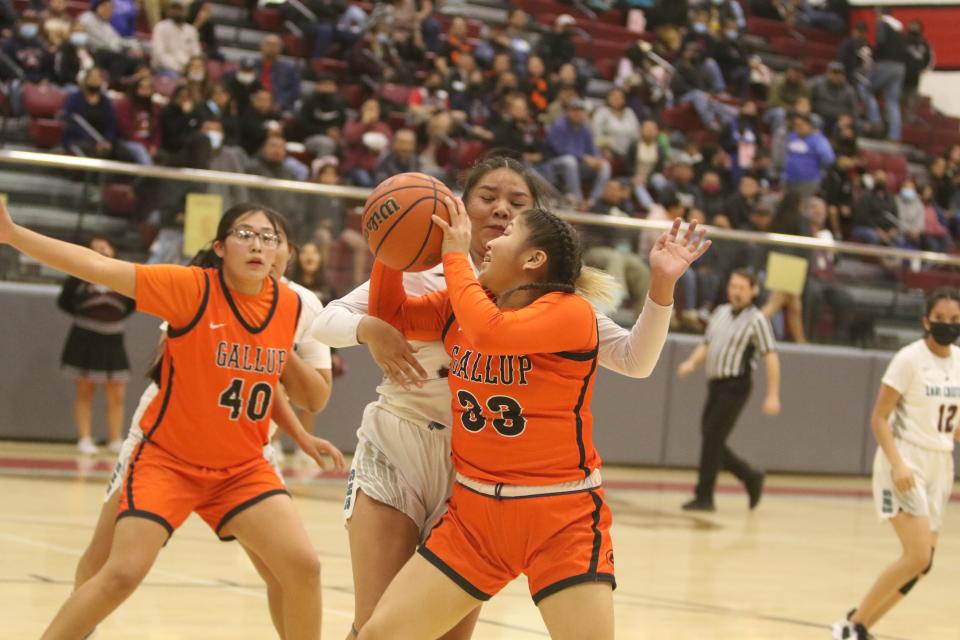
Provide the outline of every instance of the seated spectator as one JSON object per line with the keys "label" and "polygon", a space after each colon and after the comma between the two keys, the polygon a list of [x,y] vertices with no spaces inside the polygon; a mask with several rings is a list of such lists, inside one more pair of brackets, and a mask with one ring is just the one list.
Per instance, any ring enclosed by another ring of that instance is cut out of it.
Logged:
{"label": "seated spectator", "polygon": [[68,9],[66,0],[48,0],[46,7],[40,14],[40,20],[42,24],[41,35],[45,38],[56,47],[60,43],[54,43],[55,34],[70,33],[74,21],[73,17]]}
{"label": "seated spectator", "polygon": [[493,132],[486,126],[494,120],[494,112],[489,92],[486,90],[482,70],[476,69],[472,74],[464,91],[454,95],[451,99],[451,114],[457,129],[469,137],[489,142],[493,139]]}
{"label": "seated spectator", "polygon": [[545,128],[549,128],[566,113],[567,104],[574,99],[580,99],[580,95],[574,84],[564,84],[554,87],[555,93],[553,100],[548,105],[547,110],[539,115],[539,119]]}
{"label": "seated spectator", "polygon": [[280,58],[283,46],[279,37],[275,34],[269,34],[263,38],[260,49],[262,57],[255,64],[256,77],[264,88],[270,91],[276,103],[283,113],[292,113],[296,102],[300,97],[300,74],[292,64]]}
{"label": "seated spectator", "polygon": [[444,76],[444,86],[448,91],[451,96],[465,91],[470,77],[473,72],[478,69],[475,57],[470,53],[462,53],[457,57],[457,61],[453,68],[448,70]]}
{"label": "seated spectator", "polygon": [[[736,229],[748,229],[750,225],[750,217],[752,213],[760,204],[762,193],[759,182],[751,175],[747,174],[740,178],[737,192],[726,199],[724,215],[728,227]],[[710,222],[717,225],[716,216]]]}
{"label": "seated spectator", "polygon": [[167,7],[166,18],[154,26],[151,39],[151,62],[155,73],[178,78],[192,57],[203,56],[197,29],[187,21],[187,10],[190,0],[172,0]]}
{"label": "seated spectator", "polygon": [[710,71],[708,70],[698,44],[691,42],[683,50],[683,55],[676,63],[671,82],[671,89],[675,98],[679,104],[691,104],[706,127],[711,131],[718,132],[733,116],[734,110],[714,99],[710,94],[714,89]]}
{"label": "seated spectator", "polygon": [[953,243],[948,226],[949,222],[947,213],[935,202],[933,185],[927,184],[921,188],[921,198],[924,208],[924,224],[922,249],[944,253],[949,251]]}
{"label": "seated spectator", "polygon": [[201,55],[190,57],[182,72],[182,76],[184,79],[192,100],[198,104],[204,104],[210,94],[211,83],[208,78],[207,73],[206,59]]}
{"label": "seated spectator", "polygon": [[705,216],[705,220],[708,224],[718,216],[727,214],[726,206],[728,195],[724,190],[724,186],[718,173],[712,170],[708,170],[703,173],[700,182],[700,188],[702,195],[702,210]]}
{"label": "seated spectator", "polygon": [[723,25],[722,37],[714,44],[713,57],[720,69],[728,92],[733,95],[743,98],[747,97],[749,88],[751,71],[749,66],[750,48],[743,40],[735,18],[729,18]]}
{"label": "seated spectator", "polygon": [[762,146],[761,125],[758,115],[758,108],[755,102],[747,101],[742,104],[735,120],[730,123],[728,134],[722,141],[724,148],[731,157],[731,175],[733,183],[738,181],[740,176],[753,170],[758,150]]}
{"label": "seated spectator", "polygon": [[248,58],[243,60],[237,70],[227,75],[225,79],[225,86],[232,96],[238,115],[243,113],[250,108],[252,95],[264,89],[264,85],[257,79],[256,64],[253,59]]}
{"label": "seated spectator", "polygon": [[110,22],[113,11],[112,0],[92,0],[91,10],[80,15],[78,20],[83,26],[89,38],[89,48],[93,53],[98,63],[114,82],[132,75],[143,63],[143,53],[139,43],[135,39],[122,37]]}
{"label": "seated spectator", "polygon": [[[313,206],[313,223],[310,229],[310,239],[317,244],[325,263],[330,259],[331,246],[335,240],[339,240],[350,251],[352,267],[350,287],[356,286],[366,280],[369,249],[365,240],[361,234],[345,225],[348,212],[343,199],[324,195],[311,196],[309,204]],[[332,185],[340,184],[337,159],[333,157],[322,157],[313,162],[311,181],[319,184]]]}
{"label": "seated spectator", "polygon": [[575,18],[568,14],[561,14],[555,19],[553,29],[543,34],[540,41],[537,52],[540,57],[549,64],[548,71],[555,72],[562,64],[573,63],[577,54],[573,36],[577,30],[577,23]]}
{"label": "seated spectator", "polygon": [[[403,65],[399,80],[405,83],[411,82],[411,75],[416,73],[416,70],[426,66],[428,50],[423,40],[420,29],[409,32],[398,32],[393,34],[392,41],[393,49]],[[439,58],[434,60],[438,69],[447,63],[445,58]]]}
{"label": "seated spectator", "polygon": [[[210,170],[234,173],[245,173],[249,162],[247,155],[240,147],[229,144],[226,137],[223,125],[219,120],[208,116],[202,123],[200,131],[210,140],[210,155],[209,166]],[[249,201],[248,189],[244,186],[219,183],[210,183],[206,192],[217,194],[223,198],[223,204],[225,209],[237,204]]]}
{"label": "seated spectator", "polygon": [[419,127],[423,125],[432,117],[439,112],[448,111],[450,107],[449,94],[443,87],[444,82],[442,74],[435,70],[430,72],[424,80],[423,86],[411,91],[408,98],[408,112],[407,116],[408,126]]}
{"label": "seated spectator", "polygon": [[937,206],[946,211],[950,209],[953,195],[955,187],[952,176],[948,174],[947,169],[948,165],[946,159],[942,157],[934,157],[929,166],[929,175],[930,185],[933,191],[935,201]]}
{"label": "seated spectator", "polygon": [[124,147],[118,144],[118,125],[116,113],[112,104],[106,94],[101,69],[94,67],[79,77],[78,90],[69,95],[64,106],[64,115],[65,127],[63,139],[63,147],[68,153],[95,158],[132,162],[133,158]]}
{"label": "seated spectator", "polygon": [[845,115],[854,116],[857,111],[857,100],[855,91],[846,81],[842,63],[836,61],[829,63],[826,74],[813,79],[810,84],[810,98],[812,110],[824,119],[824,131],[832,133],[834,125],[838,118]]}
{"label": "seated spectator", "polygon": [[124,98],[116,106],[119,132],[119,143],[130,153],[138,164],[151,165],[160,143],[160,123],[159,119],[161,108],[155,99],[152,81],[149,76],[143,76],[131,87]]}
{"label": "seated spectator", "polygon": [[216,34],[215,25],[211,18],[210,3],[205,0],[196,0],[188,7],[187,20],[196,29],[203,56],[211,60],[224,60],[223,56],[219,49],[219,43]]}
{"label": "seated spectator", "polygon": [[505,34],[511,43],[510,54],[512,68],[518,72],[527,69],[527,60],[531,54],[536,43],[528,26],[531,17],[522,9],[515,8],[509,12]]}
{"label": "seated spectator", "polygon": [[392,43],[391,34],[383,23],[374,23],[352,47],[347,57],[350,74],[354,77],[364,79],[373,84],[402,80],[405,74],[403,62]]}
{"label": "seated spectator", "polygon": [[89,48],[89,37],[80,21],[74,24],[67,40],[60,44],[53,55],[52,80],[57,84],[64,86],[76,84],[76,79],[81,70],[86,70],[96,65],[95,58]]}
{"label": "seated spectator", "polygon": [[[52,61],[49,53],[40,38],[40,27],[39,18],[35,12],[26,10],[17,22],[13,35],[0,42],[0,50],[23,71],[23,79],[30,83],[38,83],[52,79]],[[7,76],[5,71],[1,77]]]}
{"label": "seated spectator", "polygon": [[670,152],[669,143],[665,136],[661,135],[659,127],[654,120],[645,120],[640,126],[640,138],[629,148],[625,161],[626,174],[632,179],[634,196],[643,209],[648,211],[653,208],[654,200],[648,189],[654,188],[658,191],[664,187],[665,180],[662,174]]}
{"label": "seated spectator", "polygon": [[905,245],[899,234],[896,202],[887,190],[887,177],[885,171],[877,170],[872,174],[872,188],[863,191],[854,205],[851,236],[853,240],[867,244],[903,247]]}
{"label": "seated spectator", "polygon": [[361,106],[359,120],[350,120],[344,125],[343,140],[344,153],[343,172],[356,186],[367,187],[374,187],[374,175],[381,153],[391,142],[393,133],[389,126],[381,120],[380,102],[373,98],[369,98]]}
{"label": "seated spectator", "polygon": [[452,19],[447,34],[446,41],[441,43],[439,49],[438,54],[447,60],[450,65],[457,65],[461,55],[466,54],[473,58],[473,46],[470,42],[468,36],[468,26],[465,18],[458,16]]}
{"label": "seated spectator", "polygon": [[749,78],[748,82],[749,90],[749,97],[754,100],[765,101],[768,99],[770,88],[773,81],[773,73],[769,67],[763,63],[762,58],[758,55],[754,54],[749,56],[747,60],[749,72]]}
{"label": "seated spectator", "polygon": [[862,162],[859,157],[856,135],[850,122],[842,118],[837,123],[834,147],[837,158],[833,166],[827,169],[821,182],[820,194],[826,202],[828,214],[827,222],[835,237],[840,238],[848,237],[847,231],[852,217],[855,189],[859,184]]}
{"label": "seated spectator", "polygon": [[307,150],[316,157],[336,155],[341,140],[342,128],[346,120],[347,105],[339,91],[336,80],[332,76],[324,75],[318,78],[314,86],[314,93],[303,100],[295,125],[298,137],[302,137]]}
{"label": "seated spectator", "polygon": [[506,72],[499,76],[496,81],[494,86],[493,93],[495,98],[501,99],[514,92],[520,91],[521,84],[516,74],[512,72]]}
{"label": "seated spectator", "polygon": [[[553,182],[557,185],[558,177],[562,179],[564,191],[572,201],[578,205],[585,204],[589,206],[598,200],[611,176],[611,165],[600,154],[594,142],[593,134],[589,125],[585,102],[578,98],[572,100],[567,104],[566,115],[557,120],[549,129],[546,136],[546,147],[549,158],[549,166],[553,171]],[[592,184],[590,195],[584,200],[581,181]]]}
{"label": "seated spectator", "polygon": [[917,191],[916,184],[913,179],[908,177],[901,185],[900,190],[895,198],[897,215],[901,235],[905,243],[911,248],[920,249],[925,245],[924,239],[926,208]]}
{"label": "seated spectator", "polygon": [[529,57],[527,61],[526,74],[521,83],[522,90],[526,95],[534,116],[537,117],[546,110],[550,102],[550,87],[546,76],[547,72],[543,59],[539,56],[534,55]]}
{"label": "seated spectator", "polygon": [[628,151],[637,143],[640,137],[640,124],[633,111],[627,108],[624,92],[620,89],[615,87],[608,92],[605,105],[597,109],[592,116],[592,128],[595,139],[596,146],[601,150],[608,161],[622,165],[626,164]]}
{"label": "seated spectator", "polygon": [[[277,180],[289,180],[302,181],[301,176],[290,169],[287,162],[286,141],[281,133],[270,132],[266,137],[261,148],[247,166],[247,173]],[[298,193],[273,189],[258,189],[252,194],[256,201],[283,214],[292,222],[295,229],[301,229],[304,223],[304,196]]]}
{"label": "seated spectator", "polygon": [[709,20],[709,9],[702,7],[692,9],[690,27],[681,41],[680,52],[684,51],[689,46],[695,46],[700,51],[704,68],[710,79],[710,93],[721,93],[727,90],[722,72],[715,57],[718,49],[719,42],[710,29]]}
{"label": "seated spectator", "polygon": [[694,163],[693,159],[688,153],[682,152],[672,156],[667,172],[668,176],[662,181],[657,193],[659,202],[665,202],[675,199],[686,210],[702,207],[703,195],[695,182]]}
{"label": "seated spectator", "polygon": [[271,92],[264,87],[252,95],[250,107],[241,113],[240,117],[239,144],[249,156],[255,156],[263,146],[268,133],[282,134],[283,126],[283,116],[275,104]]}
{"label": "seated spectator", "polygon": [[417,151],[416,134],[410,129],[400,129],[395,133],[391,147],[391,151],[381,158],[374,172],[375,183],[377,184],[395,175],[406,172],[417,172],[421,170],[419,157]]}
{"label": "seated spectator", "polygon": [[740,30],[745,29],[747,25],[743,8],[737,0],[712,0],[712,4],[710,8],[710,23],[713,25],[725,25],[732,21],[736,28]]}
{"label": "seated spectator", "polygon": [[494,128],[493,133],[492,148],[506,152],[520,160],[528,167],[535,167],[543,162],[540,130],[530,113],[528,103],[524,95],[517,92],[511,94],[504,99],[503,112]]}
{"label": "seated spectator", "polygon": [[574,86],[580,94],[586,93],[588,76],[581,77],[575,65],[571,63],[567,63],[560,66],[556,72],[551,76],[550,81],[551,86]]}
{"label": "seated spectator", "polygon": [[787,192],[795,192],[799,194],[801,201],[816,194],[819,190],[822,177],[825,170],[834,164],[835,156],[829,141],[821,132],[815,129],[809,116],[796,115],[794,119],[793,131],[788,134],[783,179]]}
{"label": "seated spectator", "polygon": [[240,128],[239,111],[233,96],[225,84],[221,82],[212,85],[207,98],[202,105],[205,114],[204,119],[214,119],[219,121],[223,129],[226,145],[237,145],[239,141],[239,132]]}
{"label": "seated spectator", "polygon": [[823,122],[819,115],[812,111],[810,100],[805,97],[799,97],[792,107],[786,111],[782,126],[771,130],[772,138],[770,145],[774,169],[777,174],[782,173],[786,159],[789,136],[793,130],[796,117],[808,118],[813,128],[822,131]]}
{"label": "seated spectator", "polygon": [[420,171],[433,176],[446,183],[453,184],[452,165],[454,145],[450,137],[453,129],[454,123],[452,116],[447,112],[440,112],[433,115],[424,127],[425,143],[419,154]]}
{"label": "seated spectator", "polygon": [[201,106],[194,102],[185,83],[180,83],[174,90],[167,105],[160,111],[160,136],[162,148],[167,154],[175,154],[182,150],[188,136],[200,128],[204,115]]}
{"label": "seated spectator", "polygon": [[810,89],[806,83],[803,69],[797,63],[788,66],[783,77],[772,85],[766,105],[767,109],[764,118],[773,133],[787,127],[790,111],[800,98],[810,99]]}
{"label": "seated spectator", "polygon": [[[637,233],[610,227],[591,225],[584,229],[581,235],[585,250],[583,256],[584,264],[600,269],[612,276],[619,286],[612,308],[619,308],[624,296],[632,302],[632,309],[638,315],[642,311],[650,281],[650,270],[644,260],[635,250]],[[593,208],[593,213],[621,217],[629,217],[631,190],[629,184],[612,179],[606,184],[600,199]]]}

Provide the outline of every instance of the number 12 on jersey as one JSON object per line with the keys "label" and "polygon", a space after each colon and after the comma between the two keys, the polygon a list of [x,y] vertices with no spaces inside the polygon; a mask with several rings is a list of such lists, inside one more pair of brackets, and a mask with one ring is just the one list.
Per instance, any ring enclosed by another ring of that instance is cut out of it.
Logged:
{"label": "number 12 on jersey", "polygon": [[243,392],[244,380],[240,378],[233,378],[229,386],[220,394],[218,405],[230,409],[229,420],[238,420],[246,404],[246,417],[253,422],[259,421],[265,417],[270,407],[272,396],[272,386],[265,382],[258,382],[251,387],[248,396],[244,399]]}
{"label": "number 12 on jersey", "polygon": [[940,405],[939,412],[939,417],[937,430],[941,433],[952,433],[955,427],[955,420],[958,409],[958,405]]}

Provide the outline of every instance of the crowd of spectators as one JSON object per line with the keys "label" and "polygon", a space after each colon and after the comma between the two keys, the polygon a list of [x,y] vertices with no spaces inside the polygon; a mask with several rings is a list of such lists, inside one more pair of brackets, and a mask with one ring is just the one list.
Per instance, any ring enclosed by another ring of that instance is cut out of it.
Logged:
{"label": "crowd of spectators", "polygon": [[[71,90],[63,113],[65,152],[132,162],[238,171],[272,178],[369,187],[400,171],[423,171],[455,185],[466,149],[494,149],[516,156],[554,187],[556,198],[573,208],[608,215],[699,220],[721,227],[813,235],[901,247],[949,251],[960,228],[953,213],[960,204],[960,146],[932,162],[926,175],[894,180],[883,171],[868,171],[858,147],[863,136],[899,141],[904,118],[913,118],[920,75],[932,65],[933,53],[917,20],[905,26],[885,9],[877,13],[875,42],[868,41],[866,24],[848,25],[846,3],[829,0],[657,0],[641,3],[646,34],[629,45],[611,73],[612,85],[601,101],[587,90],[600,73],[581,37],[590,25],[566,12],[544,26],[520,8],[511,9],[504,24],[485,24],[473,38],[466,18],[444,16],[430,0],[391,0],[374,4],[332,0],[272,4],[302,36],[306,58],[339,59],[346,73],[329,75],[303,60],[291,62],[277,33],[263,36],[258,54],[233,64],[225,63],[207,0],[169,0],[162,13],[145,20],[130,0],[93,0],[88,10],[73,19],[64,0],[51,1],[17,14],[1,9],[0,73],[16,108],[23,83],[52,83]],[[362,241],[347,225],[348,208],[336,198],[316,199],[279,191],[250,194],[242,188],[213,186],[228,202],[253,196],[296,217],[300,242],[315,242],[326,263],[332,242],[340,237],[353,252],[352,279],[363,279],[366,259]],[[776,74],[763,61],[745,18],[749,14],[846,34],[826,72],[812,77],[797,63]],[[589,261],[610,270],[623,284],[624,299],[639,311],[649,275],[642,258],[645,238],[595,228],[587,233]],[[683,282],[681,321],[694,327],[718,299],[726,272],[748,264],[762,271],[765,257],[722,243]],[[156,260],[175,258],[185,192],[138,184],[139,207],[162,231],[152,251]],[[774,298],[766,305],[772,315],[782,310],[793,339],[803,340],[799,301]],[[702,126],[686,133],[669,127],[665,114],[691,108]],[[351,106],[345,97],[343,78],[360,87],[365,99]],[[838,297],[814,287],[822,305]],[[311,92],[300,94],[303,79],[313,81]],[[826,268],[815,255],[811,275]],[[601,12],[609,3],[587,3]]]}

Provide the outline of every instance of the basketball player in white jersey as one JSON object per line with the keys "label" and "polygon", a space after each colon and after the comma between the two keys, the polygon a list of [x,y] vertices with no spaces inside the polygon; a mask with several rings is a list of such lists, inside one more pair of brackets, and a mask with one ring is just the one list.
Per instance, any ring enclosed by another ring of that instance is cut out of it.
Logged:
{"label": "basketball player in white jersey", "polygon": [[[287,240],[287,228],[280,227],[281,242],[271,276],[280,279],[300,297],[302,305],[294,342],[295,351],[282,378],[286,395],[297,404],[318,412],[325,406],[332,388],[332,369],[330,348],[314,338],[310,331],[324,307],[317,296],[306,288],[282,278],[293,251]],[[127,474],[127,468],[133,452],[143,438],[140,422],[144,412],[158,392],[157,383],[154,379],[144,391],[132,418],[128,434],[122,445],[109,483],[93,537],[79,560],[75,575],[74,589],[78,588],[97,573],[109,556],[119,501],[119,491]],[[323,468],[324,462],[321,455],[330,455],[336,472],[345,469],[345,461],[339,450],[326,440],[312,436],[297,422],[280,426],[305,451]],[[257,570],[266,582],[271,617],[282,639],[282,631],[278,624],[281,619],[278,606],[282,599],[279,582],[274,578],[259,559],[247,551]],[[269,440],[264,447],[264,456],[283,479],[283,468],[273,446]],[[193,263],[204,268],[203,256],[199,254]],[[279,424],[271,422],[270,435],[272,440]],[[165,334],[167,323],[163,323],[160,330]]]}
{"label": "basketball player in white jersey", "polygon": [[[451,400],[446,375],[450,359],[440,342],[406,342],[397,330],[379,319],[367,316],[368,282],[326,307],[317,324],[317,338],[335,348],[367,343],[374,358],[387,376],[377,390],[381,398],[366,407],[358,433],[358,443],[349,477],[343,515],[347,521],[354,578],[355,604],[354,627],[349,637],[354,637],[370,616],[388,584],[410,557],[445,511],[454,476],[451,461]],[[516,160],[495,155],[477,164],[464,181],[463,199],[472,224],[471,258],[476,265],[482,261],[487,241],[501,236],[508,223],[522,211],[542,204],[543,188],[537,178]],[[643,312],[630,332],[598,313],[599,365],[628,376],[642,378],[651,375],[667,336],[673,307],[659,306],[647,297]],[[404,274],[404,287],[411,297],[447,288],[441,265],[424,272]],[[444,636],[444,640],[470,638],[480,607]]]}
{"label": "basketball player in white jersey", "polygon": [[931,568],[945,509],[949,501],[954,481],[953,449],[960,425],[960,349],[953,344],[960,336],[960,291],[942,288],[929,296],[923,321],[925,337],[903,348],[896,354],[886,370],[871,419],[871,426],[879,445],[873,467],[873,491],[878,517],[890,521],[902,546],[901,556],[884,570],[856,608],[846,618],[833,626],[833,638],[839,640],[865,640],[874,637],[867,631],[907,594]]}

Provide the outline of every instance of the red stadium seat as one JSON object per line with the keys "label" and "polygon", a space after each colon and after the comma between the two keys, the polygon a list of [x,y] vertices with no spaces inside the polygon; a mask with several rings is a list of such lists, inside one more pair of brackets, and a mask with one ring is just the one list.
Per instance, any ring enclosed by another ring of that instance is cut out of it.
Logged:
{"label": "red stadium seat", "polygon": [[355,109],[358,109],[366,98],[366,93],[362,85],[352,84],[344,84],[339,87],[340,92],[348,106]]}
{"label": "red stadium seat", "polygon": [[253,18],[254,23],[261,29],[268,32],[277,33],[283,30],[283,17],[280,11],[276,9],[266,8],[261,8],[254,11]]}
{"label": "red stadium seat", "polygon": [[104,211],[109,215],[119,217],[130,217],[136,210],[137,200],[132,186],[128,184],[115,183],[105,185],[102,191],[102,199],[104,207]]}
{"label": "red stadium seat", "polygon": [[672,129],[676,129],[682,131],[694,131],[702,128],[703,124],[693,107],[688,104],[683,104],[675,107],[664,109],[662,113],[662,118],[665,125]]}
{"label": "red stadium seat", "polygon": [[40,118],[31,118],[28,123],[28,132],[31,140],[36,147],[43,149],[51,149],[60,146],[62,143],[65,125],[61,120]]}
{"label": "red stadium seat", "polygon": [[290,56],[298,58],[305,58],[309,54],[306,42],[301,36],[291,33],[284,33],[280,36],[283,43],[285,53]]}
{"label": "red stadium seat", "polygon": [[221,61],[213,59],[208,59],[206,62],[207,75],[210,82],[215,83],[219,82],[227,73],[226,65]]}
{"label": "red stadium seat", "polygon": [[332,58],[311,58],[310,63],[311,69],[315,75],[328,74],[334,76],[338,81],[342,81],[346,79],[348,75],[348,64],[343,60]]}
{"label": "red stadium seat", "polygon": [[33,118],[56,118],[63,109],[67,95],[63,89],[49,84],[42,85],[26,84],[23,89],[22,96],[23,107],[27,114]]}
{"label": "red stadium seat", "polygon": [[457,169],[463,171],[470,169],[486,150],[486,144],[478,140],[462,140],[457,144],[455,164]]}
{"label": "red stadium seat", "polygon": [[380,95],[383,100],[399,105],[407,106],[413,87],[391,83],[385,83],[381,88]]}

